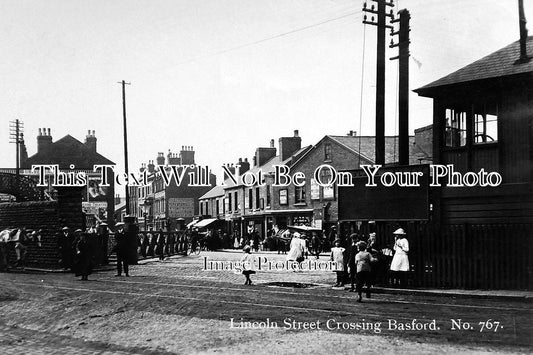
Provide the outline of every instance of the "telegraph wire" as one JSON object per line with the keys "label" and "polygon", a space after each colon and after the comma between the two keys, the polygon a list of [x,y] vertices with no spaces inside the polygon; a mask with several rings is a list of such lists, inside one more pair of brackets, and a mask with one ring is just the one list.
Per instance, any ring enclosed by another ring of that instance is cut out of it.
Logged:
{"label": "telegraph wire", "polygon": [[362,11],[357,11],[349,13],[340,16],[309,25],[298,28],[285,32],[269,37],[258,40],[240,45],[201,56],[189,59],[182,62],[177,63],[177,65],[193,62],[203,59],[205,59],[216,56],[239,50],[245,48],[253,46],[273,40],[297,33],[332,22],[352,16],[357,15],[362,13]]}

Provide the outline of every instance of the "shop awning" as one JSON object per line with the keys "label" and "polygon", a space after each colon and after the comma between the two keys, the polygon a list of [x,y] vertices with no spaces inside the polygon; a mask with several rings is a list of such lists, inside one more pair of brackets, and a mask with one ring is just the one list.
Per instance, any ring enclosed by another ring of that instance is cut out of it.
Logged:
{"label": "shop awning", "polygon": [[208,219],[204,219],[195,224],[194,227],[198,228],[202,228],[207,226],[218,220],[215,218],[210,218]]}
{"label": "shop awning", "polygon": [[200,221],[197,220],[193,220],[193,221],[187,224],[186,228],[190,228],[194,226],[194,225]]}
{"label": "shop awning", "polygon": [[306,231],[323,231],[319,228],[307,226],[287,226],[288,228],[297,230]]}

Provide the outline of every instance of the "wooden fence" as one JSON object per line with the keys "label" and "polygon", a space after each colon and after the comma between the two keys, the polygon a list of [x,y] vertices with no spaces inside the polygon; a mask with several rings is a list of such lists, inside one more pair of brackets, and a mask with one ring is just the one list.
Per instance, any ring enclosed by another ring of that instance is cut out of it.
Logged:
{"label": "wooden fence", "polygon": [[[431,223],[413,222],[405,225],[407,236],[410,246],[409,256],[411,267],[410,281],[413,286],[430,287],[455,288],[495,289],[533,289],[533,224],[478,224],[444,225],[437,229]],[[378,241],[380,245],[392,246],[394,242],[393,233],[395,226],[383,222],[376,225]]]}

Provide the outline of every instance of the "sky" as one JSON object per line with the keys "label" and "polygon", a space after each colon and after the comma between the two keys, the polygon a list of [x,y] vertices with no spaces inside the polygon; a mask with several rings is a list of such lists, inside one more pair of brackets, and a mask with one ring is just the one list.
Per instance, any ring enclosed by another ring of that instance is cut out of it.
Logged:
{"label": "sky", "polygon": [[[364,135],[374,135],[376,27],[362,25],[362,0],[46,0],[0,0],[0,116],[0,167],[15,167],[15,144],[9,144],[9,121],[19,119],[24,122],[25,141],[30,156],[36,153],[36,137],[40,127],[50,128],[54,142],[68,134],[83,142],[88,130],[96,130],[98,152],[116,163],[121,171],[124,165],[121,79],[131,83],[126,87],[129,163],[130,171],[138,169],[141,163],[156,159],[158,152],[179,152],[182,146],[193,146],[197,164],[210,166],[218,176],[224,163],[237,163],[239,158],[252,158],[257,147],[268,146],[271,139],[292,135],[297,128],[304,145],[316,144],[324,135],[343,135],[352,130]],[[411,12],[410,90],[421,87],[519,39],[517,0],[396,0],[394,12],[406,8]],[[386,60],[386,135],[397,135],[397,61]],[[410,93],[410,132],[432,122],[432,100]],[[525,0],[526,17],[533,23],[533,4]],[[397,56],[397,49],[387,49],[387,57]]]}

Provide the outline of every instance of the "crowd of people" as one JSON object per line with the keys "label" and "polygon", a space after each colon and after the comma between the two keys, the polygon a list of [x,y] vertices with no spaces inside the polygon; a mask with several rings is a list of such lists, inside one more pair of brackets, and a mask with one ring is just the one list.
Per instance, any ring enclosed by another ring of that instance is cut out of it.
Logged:
{"label": "crowd of people", "polygon": [[336,262],[338,266],[336,271],[337,275],[337,280],[334,287],[344,287],[345,283],[348,278],[351,285],[350,291],[358,293],[358,302],[362,302],[362,291],[364,286],[366,286],[366,297],[371,298],[371,287],[375,284],[378,276],[389,278],[392,285],[405,286],[410,266],[408,257],[409,245],[404,228],[398,228],[393,232],[395,239],[393,249],[389,254],[386,248],[381,250],[375,249],[376,237],[376,233],[370,233],[368,238],[357,234],[350,235],[351,242],[346,248],[342,247],[340,238],[335,240],[335,245],[331,250],[331,260]]}

